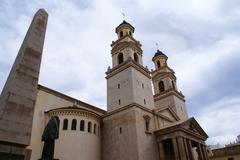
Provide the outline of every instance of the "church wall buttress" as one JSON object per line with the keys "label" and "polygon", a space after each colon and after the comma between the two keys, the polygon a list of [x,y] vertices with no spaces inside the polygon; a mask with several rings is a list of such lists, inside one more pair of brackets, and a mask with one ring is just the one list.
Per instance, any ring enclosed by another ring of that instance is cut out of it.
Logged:
{"label": "church wall buttress", "polygon": [[[154,120],[154,118],[153,114],[145,111],[137,107],[135,112],[136,114],[136,122],[137,134],[138,148],[139,160],[158,160],[158,153],[156,140],[153,132],[156,128],[156,124],[154,124],[158,122]],[[146,130],[146,119],[143,117],[146,117],[147,115],[149,119],[148,123],[149,123],[148,130]]]}
{"label": "church wall buttress", "polygon": [[125,160],[129,159],[134,160],[139,160],[138,153],[138,149],[136,133],[137,132],[136,127],[136,123],[135,112],[134,108],[129,108],[129,109],[122,111],[104,118],[103,121],[103,129],[102,150],[102,159],[105,160],[121,160],[125,159]]}

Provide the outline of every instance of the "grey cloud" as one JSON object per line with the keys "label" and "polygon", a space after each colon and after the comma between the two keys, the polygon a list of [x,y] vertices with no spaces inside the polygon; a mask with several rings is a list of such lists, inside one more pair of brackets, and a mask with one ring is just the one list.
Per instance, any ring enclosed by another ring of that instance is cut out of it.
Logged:
{"label": "grey cloud", "polygon": [[[162,0],[158,1],[153,0],[147,1],[140,0],[134,1],[50,1],[9,1],[5,0],[0,5],[1,12],[0,13],[0,56],[5,58],[0,59],[0,70],[1,74],[0,85],[1,89],[8,73],[6,67],[10,66],[14,59],[35,11],[39,8],[45,8],[49,13],[49,19],[40,76],[40,83],[47,86],[85,101],[98,106],[106,107],[106,95],[105,91],[106,87],[104,74],[108,66],[111,65],[110,44],[112,40],[116,40],[115,28],[122,20],[121,13],[125,12],[127,21],[134,25],[136,29],[134,36],[143,44],[145,66],[146,65],[153,69],[151,59],[156,50],[155,42],[159,42],[159,49],[168,55],[169,59],[169,66],[175,70],[178,78],[178,86],[186,96],[189,113],[189,115],[197,115],[200,120],[206,118],[208,109],[214,104],[220,105],[213,102],[223,99],[227,96],[238,96],[239,92],[236,86],[239,86],[239,73],[238,68],[240,68],[238,52],[240,52],[238,45],[240,35],[239,30],[239,1],[223,1],[215,0],[209,1],[205,0],[199,1],[180,1],[182,2]],[[201,125],[216,138],[210,142],[214,143],[223,139],[225,132],[212,134],[211,128],[206,127],[208,123],[206,120],[202,120]],[[212,129],[218,124],[212,123]],[[209,114],[215,112],[212,108]],[[232,104],[227,104],[231,107]]]}

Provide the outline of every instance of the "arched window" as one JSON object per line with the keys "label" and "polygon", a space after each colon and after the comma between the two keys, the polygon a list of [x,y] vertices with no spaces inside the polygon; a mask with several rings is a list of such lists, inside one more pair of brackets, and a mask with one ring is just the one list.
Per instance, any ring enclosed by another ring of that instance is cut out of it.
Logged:
{"label": "arched window", "polygon": [[121,30],[120,35],[120,37],[123,37],[123,32]]}
{"label": "arched window", "polygon": [[88,122],[88,132],[91,133],[92,131],[92,123],[90,122]]}
{"label": "arched window", "polygon": [[145,121],[146,132],[147,131],[149,131],[149,121]]}
{"label": "arched window", "polygon": [[94,125],[94,130],[93,131],[95,135],[96,133],[96,127],[97,127],[95,123]]}
{"label": "arched window", "polygon": [[149,126],[151,118],[149,115],[144,115],[143,117],[145,121],[145,131],[148,132],[149,132]]}
{"label": "arched window", "polygon": [[129,33],[130,37],[132,34],[130,30]]}
{"label": "arched window", "polygon": [[81,120],[80,123],[80,131],[84,131],[85,125],[85,124],[84,120]]}
{"label": "arched window", "polygon": [[172,83],[172,88],[175,89],[175,85],[173,80]]}
{"label": "arched window", "polygon": [[120,89],[120,84],[118,84],[118,89]]}
{"label": "arched window", "polygon": [[144,98],[144,104],[146,104],[146,100]]}
{"label": "arched window", "polygon": [[120,106],[121,104],[121,100],[119,98],[118,103]]}
{"label": "arched window", "polygon": [[157,61],[157,67],[160,68],[161,66],[159,61]]}
{"label": "arched window", "polygon": [[162,81],[160,81],[158,85],[159,85],[159,91],[161,92],[165,91],[164,82]]}
{"label": "arched window", "polygon": [[134,55],[134,61],[138,63],[138,56],[135,52]]}
{"label": "arched window", "polygon": [[118,56],[118,64],[121,64],[123,61],[123,53],[119,53]]}
{"label": "arched window", "polygon": [[71,130],[76,130],[77,120],[75,119],[72,120]]}
{"label": "arched window", "polygon": [[63,122],[63,130],[67,130],[68,128],[68,119],[64,119]]}
{"label": "arched window", "polygon": [[122,134],[122,127],[119,128],[119,133]]}

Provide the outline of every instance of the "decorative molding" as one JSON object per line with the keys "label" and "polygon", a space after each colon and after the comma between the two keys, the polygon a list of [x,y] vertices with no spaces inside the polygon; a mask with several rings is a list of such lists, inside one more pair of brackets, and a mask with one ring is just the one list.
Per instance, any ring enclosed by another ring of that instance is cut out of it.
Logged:
{"label": "decorative molding", "polygon": [[145,114],[144,116],[143,114],[143,117],[146,122],[150,122],[151,118],[150,116]]}
{"label": "decorative molding", "polygon": [[116,44],[117,46],[117,44],[122,42],[120,41],[127,37],[128,38],[129,38],[138,45],[139,45],[140,48],[142,46],[140,42],[136,40],[131,36],[127,35],[124,35],[123,37],[117,40],[112,42],[111,47],[114,48]]}
{"label": "decorative molding", "polygon": [[113,68],[107,71],[106,74],[108,76],[104,77],[107,79],[126,69],[130,67],[136,68],[135,69],[143,74],[150,79],[151,79],[150,72],[149,70],[145,68],[141,65],[130,58],[127,59],[127,60]]}
{"label": "decorative molding", "polygon": [[176,90],[172,88],[171,88],[167,90],[165,90],[165,91],[154,95],[153,98],[154,96],[154,101],[157,101],[167,97],[173,95],[177,97],[183,101],[185,102],[184,95],[179,92]]}
{"label": "decorative molding", "polygon": [[[184,121],[179,121],[174,124],[172,124],[163,128],[159,129],[155,131],[154,130],[154,134],[158,137],[167,137],[169,133],[170,134],[174,133],[177,134],[179,137],[180,135],[182,136],[190,138],[188,139],[200,140],[205,141],[208,137],[208,136],[204,131],[193,117],[190,118]],[[199,132],[197,133],[191,130],[192,129],[187,129],[183,126],[185,126],[185,124],[192,125],[190,124],[194,124],[194,125]]]}
{"label": "decorative molding", "polygon": [[136,103],[132,103],[130,104],[125,106],[110,112],[107,112],[103,117],[103,118],[111,116],[120,112],[128,109],[134,107],[136,107],[145,111],[153,115],[154,116],[159,117],[157,118],[161,118],[169,122],[174,122],[174,121],[166,116],[158,114],[159,113],[155,113],[155,111],[147,108]]}
{"label": "decorative molding", "polygon": [[115,45],[112,49],[111,52],[112,56],[116,54],[121,50],[125,48],[130,47],[138,51],[138,52],[142,57],[142,51],[139,45],[139,44],[132,42],[120,42],[120,43]]}
{"label": "decorative molding", "polygon": [[180,119],[176,113],[172,108],[172,107],[168,105],[168,106],[163,107],[159,108],[155,108],[155,110],[154,108],[155,112],[161,114],[158,112],[161,112],[165,110],[168,110],[172,115],[175,119],[177,121],[181,120]]}
{"label": "decorative molding", "polygon": [[71,115],[85,117],[89,117],[93,118],[98,121],[101,122],[102,118],[101,116],[96,114],[96,113],[90,111],[79,109],[66,109],[61,108],[57,109],[54,109],[44,113],[48,114],[51,118],[51,116],[56,116]]}
{"label": "decorative molding", "polygon": [[161,72],[155,73],[153,75],[153,72],[151,73],[152,77],[153,83],[157,81],[159,81],[159,79],[163,79],[169,77],[174,80],[176,81],[177,79],[175,75],[174,74],[174,73],[165,72],[163,73],[159,73]]}

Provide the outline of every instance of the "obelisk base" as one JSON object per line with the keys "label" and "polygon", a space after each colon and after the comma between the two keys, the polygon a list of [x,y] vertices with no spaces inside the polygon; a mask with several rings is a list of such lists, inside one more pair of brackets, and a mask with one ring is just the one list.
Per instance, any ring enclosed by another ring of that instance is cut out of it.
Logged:
{"label": "obelisk base", "polygon": [[5,144],[1,142],[0,143],[0,160],[24,160],[25,154],[24,156],[25,152],[24,154],[25,147],[23,146],[19,146],[12,144]]}

